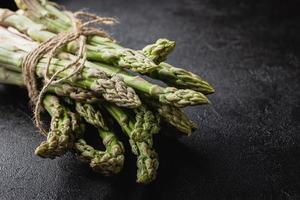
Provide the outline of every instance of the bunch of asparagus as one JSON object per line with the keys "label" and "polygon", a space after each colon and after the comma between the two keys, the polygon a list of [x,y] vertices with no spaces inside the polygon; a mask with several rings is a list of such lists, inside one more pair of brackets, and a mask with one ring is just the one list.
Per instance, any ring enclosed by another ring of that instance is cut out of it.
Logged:
{"label": "bunch of asparagus", "polygon": [[[44,98],[42,104],[51,117],[50,127],[45,140],[35,149],[35,154],[44,158],[54,158],[62,155],[69,151],[74,152],[80,160],[88,162],[93,170],[105,175],[112,175],[121,171],[124,161],[124,154],[125,150],[122,143],[115,134],[116,122],[128,137],[132,152],[137,156],[137,183],[148,183],[154,180],[159,163],[158,156],[153,147],[153,136],[159,132],[161,122],[165,122],[175,127],[183,133],[189,135],[197,127],[185,114],[181,108],[189,106],[208,104],[209,101],[205,95],[213,93],[214,89],[204,80],[197,75],[164,62],[175,46],[175,42],[165,39],[161,39],[139,51],[122,47],[110,38],[95,35],[87,38],[85,51],[87,59],[84,63],[84,68],[71,78],[65,79],[62,83],[50,85]],[[15,0],[20,10],[16,12],[0,8],[0,83],[17,85],[22,87],[25,85],[22,76],[22,63],[25,56],[42,43],[62,32],[72,31],[72,20],[67,12],[59,8],[52,3],[45,0]],[[79,45],[77,41],[72,41],[65,45],[51,62],[48,70],[51,76],[75,60]],[[87,143],[86,138],[90,135],[84,131],[87,123],[93,126],[97,131],[104,145],[103,150],[96,149]],[[35,73],[38,80],[44,82],[48,59],[43,56],[35,67]],[[151,78],[163,81],[169,87],[163,87],[146,80],[136,74],[146,75]],[[75,70],[75,66],[58,74],[59,78],[67,77]]]}

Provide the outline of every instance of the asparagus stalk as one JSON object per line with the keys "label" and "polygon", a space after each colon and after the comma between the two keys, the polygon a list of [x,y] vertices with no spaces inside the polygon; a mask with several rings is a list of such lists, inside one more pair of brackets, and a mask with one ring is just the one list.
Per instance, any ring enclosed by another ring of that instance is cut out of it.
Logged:
{"label": "asparagus stalk", "polygon": [[[136,72],[143,74],[148,73],[154,70],[157,66],[152,60],[148,58],[142,53],[128,48],[118,49],[106,46],[99,45],[97,48],[89,47],[87,48],[91,50],[97,51],[98,56],[92,53],[94,56],[86,55],[91,59],[96,59],[96,60],[117,66],[130,69]],[[51,5],[48,5],[48,1],[41,2],[29,0],[18,0],[14,2],[16,2],[19,7],[26,11],[25,15],[31,16],[32,20],[39,21],[47,26],[48,29],[56,33],[68,31],[71,31],[72,27],[72,24],[69,17],[67,15],[61,17],[66,21],[61,24],[56,23],[54,19],[48,19],[52,16],[56,17],[56,15],[60,16],[60,11]],[[63,26],[66,24],[65,22],[70,22],[69,26]],[[77,47],[75,43],[73,43],[73,47]],[[58,22],[60,20],[57,18]]]}
{"label": "asparagus stalk", "polygon": [[105,151],[101,151],[97,150],[90,146],[82,139],[76,142],[75,148],[79,154],[80,160],[87,160],[90,164],[91,168],[95,171],[100,173],[106,175],[116,174],[120,172],[123,166],[124,160],[124,148],[122,142],[118,140],[115,134],[111,131],[110,131],[105,123],[100,111],[95,109],[91,104],[83,103],[76,102],[76,111],[90,124],[96,127],[106,149]]}
{"label": "asparagus stalk", "polygon": [[165,121],[173,126],[183,133],[190,135],[193,131],[193,130],[197,128],[196,124],[190,120],[182,110],[176,107],[166,104],[162,104],[158,102],[153,101],[149,101],[147,98],[143,98],[143,101],[145,101],[145,103],[149,105],[155,110],[159,113],[159,114],[164,120]]}
{"label": "asparagus stalk", "polygon": [[[102,101],[101,97],[98,97],[97,94],[91,92],[80,88],[73,87],[68,84],[57,84],[55,85],[51,85],[47,90],[48,93],[56,94],[58,96],[68,97],[76,101],[80,102],[93,103]],[[5,84],[10,84],[18,86],[25,87],[21,73],[7,69],[6,67],[1,67],[0,65],[0,83]]]}
{"label": "asparagus stalk", "polygon": [[197,75],[190,72],[181,68],[174,67],[171,65],[167,63],[163,62],[161,62],[158,68],[154,71],[149,74],[150,77],[164,81],[166,83],[171,86],[176,86],[174,87],[185,89],[185,88],[200,92],[204,94],[210,94],[215,92],[214,88],[206,81]]}
{"label": "asparagus stalk", "polygon": [[[119,68],[100,63],[85,62],[86,69],[87,75],[92,74],[96,71],[101,74],[105,73],[112,76],[116,74],[121,77],[128,87],[132,87],[139,91],[159,100],[162,103],[173,105],[177,107],[183,107],[191,105],[197,105],[206,104],[210,102],[202,93],[187,89],[177,89],[172,87],[168,87],[164,88],[160,86],[151,83],[138,76],[134,76],[127,72]],[[133,107],[140,105],[140,101],[131,88],[127,88],[127,90],[117,91],[119,95],[124,94],[122,100],[118,105],[122,106]],[[18,54],[10,52],[3,53],[3,56],[5,64],[8,64],[19,67],[15,67],[20,70],[21,61],[24,54]],[[65,54],[61,54],[63,59],[59,60],[53,59],[52,62],[54,64],[63,66],[69,63],[67,60],[73,60],[76,58],[70,54],[63,53]],[[104,96],[108,100],[113,102],[118,103],[119,99],[115,97],[115,90],[113,94]],[[41,59],[39,64],[43,65],[36,69],[45,69],[44,66],[47,60]],[[94,87],[88,88],[89,89],[99,90],[98,88],[100,79],[97,79]],[[7,54],[17,58],[11,63],[7,61],[8,57]],[[4,42],[3,45],[1,43],[0,48],[3,46],[13,48],[11,43],[4,45]],[[33,42],[26,41],[27,45],[31,48],[33,48]],[[78,84],[79,87],[87,88],[86,85]],[[122,82],[118,81],[122,86],[121,88],[126,87]],[[14,36],[9,38],[11,41],[15,40]],[[20,46],[20,45],[16,48],[23,48],[24,45]],[[31,49],[27,48],[23,50],[29,51]],[[125,98],[129,98],[126,103]],[[49,69],[58,69],[59,67]],[[19,40],[15,43],[18,45]],[[78,79],[76,82],[81,83]],[[40,70],[41,74],[44,71]],[[102,89],[100,86],[100,88],[100,93]],[[111,92],[113,90],[108,90]],[[1,57],[0,58],[1,63]]]}
{"label": "asparagus stalk", "polygon": [[[192,89],[207,94],[214,93],[213,87],[206,81],[197,75],[183,69],[174,67],[172,65],[165,63],[160,63],[166,60],[167,55],[174,49],[175,43],[166,39],[160,39],[154,44],[146,46],[143,50],[143,54],[144,54],[149,58],[159,65],[152,70],[146,71],[142,71],[134,70],[142,74],[144,74],[156,79],[162,80],[171,86],[182,88]],[[37,22],[44,24],[50,30],[57,33],[62,32],[66,30],[70,30],[72,25],[69,17],[63,12],[49,4],[47,1],[33,0],[16,0],[18,6],[25,11],[25,14],[30,18]],[[97,47],[107,49],[113,49],[117,51],[126,51],[127,49],[117,44],[112,40],[98,36],[94,36],[89,39],[90,43]],[[137,51],[129,50],[133,54],[139,52]]]}
{"label": "asparagus stalk", "polygon": [[71,112],[68,108],[63,106],[59,101],[58,97],[51,95],[46,95],[43,101],[44,108],[46,109],[51,116],[51,126],[50,131],[47,136],[47,140],[43,142],[36,148],[35,153],[37,155],[44,158],[49,158],[54,159],[55,157],[63,155],[68,150],[72,149],[74,144],[75,139],[82,133],[84,128],[80,122],[76,114]]}
{"label": "asparagus stalk", "polygon": [[[138,157],[137,162],[137,182],[142,183],[149,183],[155,179],[159,163],[158,156],[153,147],[153,143],[151,133],[155,133],[155,131],[151,131],[147,134],[151,134],[150,135],[142,140],[136,140],[133,136],[136,127],[137,121],[140,121],[138,116],[137,119],[133,119],[128,112],[122,109],[111,104],[105,104],[104,108],[109,112],[111,116],[115,119],[129,138],[129,140],[133,153]],[[157,128],[153,128],[156,130],[157,132]],[[158,123],[155,125],[158,126]]]}
{"label": "asparagus stalk", "polygon": [[[107,101],[115,103],[119,106],[128,107],[138,107],[141,103],[138,97],[135,92],[132,88],[126,86],[121,77],[116,75],[111,78],[108,77],[106,73],[98,69],[84,68],[80,73],[80,75],[73,76],[72,79],[67,79],[65,82],[73,86],[76,86],[88,90],[92,91],[100,95],[101,94]],[[15,70],[21,70],[21,66],[22,60],[28,50],[29,52],[28,46],[33,47],[35,43],[27,40],[1,27],[0,28],[0,43],[0,63],[4,64],[8,64],[8,66],[13,66]],[[71,61],[66,60],[52,59],[49,71],[50,75],[54,74],[56,71],[61,69],[65,66],[69,65]],[[47,58],[41,59],[36,67],[36,73],[38,77],[43,78],[46,68]],[[68,76],[75,69],[71,68],[64,71],[57,76],[61,77],[59,78]],[[30,44],[24,48],[23,44]]]}

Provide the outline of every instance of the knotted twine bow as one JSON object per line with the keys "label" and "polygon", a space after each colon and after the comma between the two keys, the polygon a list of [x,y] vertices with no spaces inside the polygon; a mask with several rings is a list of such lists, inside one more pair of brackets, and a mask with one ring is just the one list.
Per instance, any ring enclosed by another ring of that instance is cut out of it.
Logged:
{"label": "knotted twine bow", "polygon": [[[80,11],[73,14],[70,12],[66,12],[69,16],[72,22],[73,31],[69,32],[60,33],[52,38],[42,43],[36,48],[27,54],[24,58],[22,64],[22,71],[24,82],[27,88],[30,99],[34,106],[34,119],[36,126],[42,134],[47,135],[47,132],[44,130],[40,116],[42,108],[42,101],[45,94],[49,86],[54,84],[58,84],[72,77],[77,74],[83,69],[86,58],[86,50],[85,45],[87,36],[92,36],[97,35],[103,37],[110,37],[107,33],[101,29],[90,28],[89,26],[92,24],[112,24],[115,22],[115,18],[100,17],[96,15],[89,13]],[[49,74],[50,65],[53,57],[57,54],[59,48],[74,40],[79,40],[79,48],[75,59],[69,64],[58,70],[51,76]],[[36,66],[41,58],[46,56],[47,60],[46,67],[44,74],[44,84],[41,90],[38,89],[38,85],[36,77]],[[67,76],[62,78],[58,78],[59,74],[67,70],[72,67],[75,69]],[[87,21],[83,23],[81,18],[87,18]]]}

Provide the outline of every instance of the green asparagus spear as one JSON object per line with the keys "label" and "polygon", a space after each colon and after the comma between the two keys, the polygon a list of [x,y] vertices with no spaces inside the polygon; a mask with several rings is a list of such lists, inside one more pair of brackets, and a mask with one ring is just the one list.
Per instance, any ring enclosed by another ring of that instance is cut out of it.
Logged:
{"label": "green asparagus spear", "polygon": [[135,141],[143,141],[153,137],[151,136],[159,132],[160,128],[159,124],[160,120],[159,116],[158,116],[154,114],[150,110],[145,107],[145,105],[143,105],[138,108],[134,109],[135,116],[135,120],[134,127],[132,127],[131,138]]}
{"label": "green asparagus spear", "polygon": [[88,103],[76,102],[75,103],[75,108],[77,112],[78,113],[84,118],[86,122],[92,125],[96,128],[99,129],[108,130],[108,128],[101,113],[99,109],[97,109],[92,105]]}
{"label": "green asparagus spear", "polygon": [[195,123],[191,121],[181,109],[167,104],[162,104],[158,102],[152,101],[146,98],[143,98],[143,100],[146,104],[151,106],[154,110],[156,110],[159,114],[164,120],[165,121],[173,126],[183,133],[190,135],[192,132],[197,127]]}
{"label": "green asparagus spear", "polygon": [[[116,120],[123,130],[128,136],[132,151],[137,157],[137,182],[142,183],[149,183],[153,181],[156,177],[157,170],[159,165],[158,156],[153,147],[153,143],[151,135],[155,133],[155,131],[151,131],[147,134],[151,134],[142,140],[136,141],[133,136],[134,131],[136,126],[136,120],[131,117],[129,113],[122,109],[111,104],[105,104],[104,107],[110,114]],[[158,130],[155,126],[154,130]],[[145,123],[149,123],[146,120]],[[156,125],[158,128],[158,123]]]}
{"label": "green asparagus spear", "polygon": [[48,92],[53,93],[59,96],[68,97],[78,102],[94,103],[96,102],[103,101],[103,98],[99,97],[96,93],[76,87],[74,87],[68,84],[64,83],[60,84],[50,85],[47,91]]}
{"label": "green asparagus spear", "polygon": [[169,85],[172,86],[185,89],[185,88],[190,89],[201,92],[205,94],[209,94],[214,93],[214,90],[212,86],[206,81],[201,78],[197,75],[190,72],[181,68],[177,68],[167,63],[163,62],[161,62],[156,70],[150,73],[150,77],[158,79],[163,81]]}
{"label": "green asparagus spear", "polygon": [[80,134],[82,134],[84,128],[80,122],[77,115],[73,113],[66,107],[61,104],[56,96],[50,95],[46,95],[43,101],[44,108],[46,109],[51,116],[51,124],[50,131],[47,136],[47,140],[43,142],[36,148],[35,153],[37,155],[45,158],[49,158],[54,159],[55,157],[63,155],[67,151],[73,148],[74,142],[77,137],[80,137]]}
{"label": "green asparagus spear", "polygon": [[175,42],[167,39],[160,39],[156,41],[155,44],[148,45],[142,49],[143,53],[157,64],[158,64],[166,60],[168,55],[174,50],[175,46]]}
{"label": "green asparagus spear", "polygon": [[106,151],[102,151],[96,150],[92,147],[86,144],[86,142],[82,139],[76,142],[75,147],[80,156],[80,158],[89,161],[91,166],[93,170],[102,174],[107,175],[115,174],[120,172],[123,166],[124,160],[124,148],[122,142],[118,140],[115,134],[111,131],[109,129],[105,123],[100,111],[95,109],[91,104],[83,103],[76,102],[76,110],[87,122],[96,127],[106,149]]}

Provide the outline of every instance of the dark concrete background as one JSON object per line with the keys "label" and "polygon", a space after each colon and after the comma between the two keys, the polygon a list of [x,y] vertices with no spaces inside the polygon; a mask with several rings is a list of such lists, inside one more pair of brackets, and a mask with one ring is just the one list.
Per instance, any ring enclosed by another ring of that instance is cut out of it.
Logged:
{"label": "dark concrete background", "polygon": [[[189,116],[199,125],[199,129],[190,137],[173,137],[174,130],[165,128],[155,140],[161,163],[157,180],[151,185],[143,186],[135,184],[135,158],[128,153],[124,171],[118,176],[109,179],[97,176],[85,165],[78,162],[70,155],[54,160],[44,160],[33,155],[34,148],[43,140],[34,127],[29,112],[25,91],[12,87],[0,86],[0,199],[175,199],[300,199],[300,90],[299,83],[300,45],[299,6],[296,1],[266,0],[245,1],[239,0],[184,0],[180,1],[164,0],[136,0],[124,1],[120,0],[100,1],[91,0],[79,1],[62,0],[58,1],[72,11],[85,8],[100,15],[117,17],[121,23],[116,26],[108,29],[119,42],[125,46],[138,49],[162,36],[177,41],[177,49],[169,58],[169,62],[177,66],[182,66],[201,75],[214,85],[217,92],[210,96],[213,106],[196,107],[187,109]],[[9,6],[10,2],[1,0],[0,6]]]}

